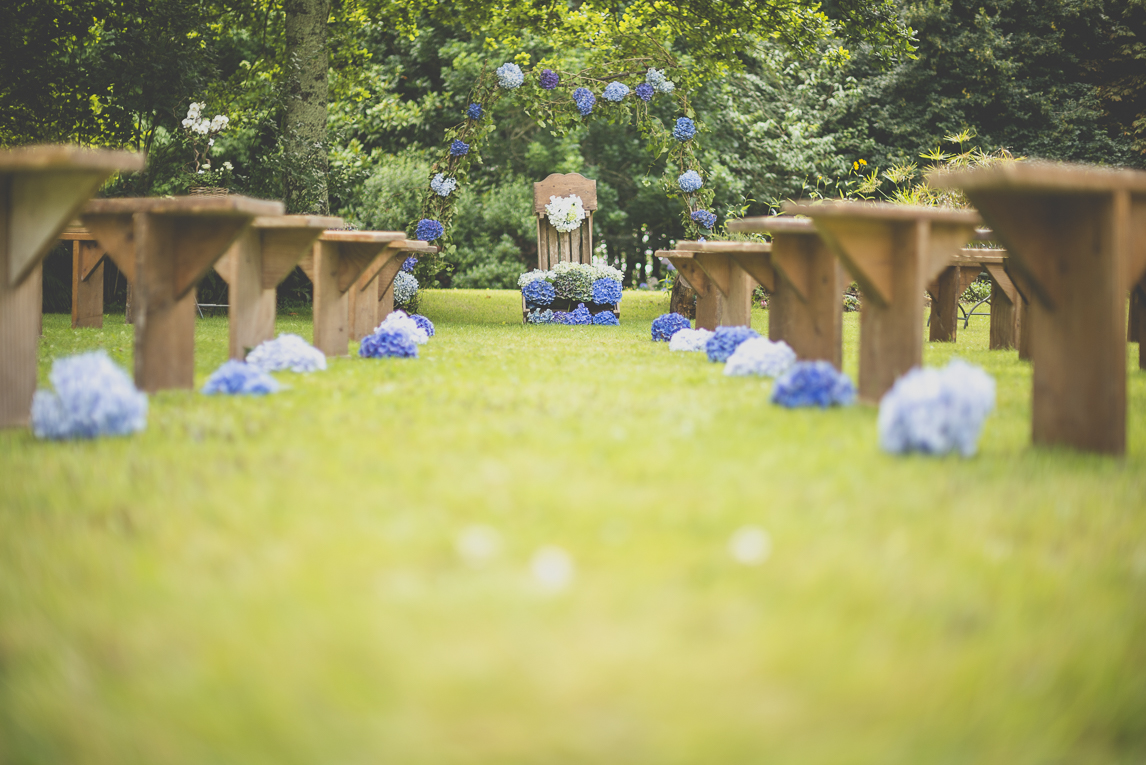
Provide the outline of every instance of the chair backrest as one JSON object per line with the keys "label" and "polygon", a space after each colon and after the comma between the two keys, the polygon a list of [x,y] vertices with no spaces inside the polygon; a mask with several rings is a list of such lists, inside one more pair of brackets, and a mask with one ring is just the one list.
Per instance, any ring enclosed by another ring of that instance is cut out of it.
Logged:
{"label": "chair backrest", "polygon": [[[596,181],[575,173],[563,174],[552,174],[542,181],[534,183],[534,210],[537,221],[538,269],[548,270],[561,261],[591,263],[593,242],[592,237],[593,214],[597,209]],[[545,210],[551,196],[563,197],[575,194],[581,198],[587,217],[578,229],[567,233],[558,232],[549,222]]]}

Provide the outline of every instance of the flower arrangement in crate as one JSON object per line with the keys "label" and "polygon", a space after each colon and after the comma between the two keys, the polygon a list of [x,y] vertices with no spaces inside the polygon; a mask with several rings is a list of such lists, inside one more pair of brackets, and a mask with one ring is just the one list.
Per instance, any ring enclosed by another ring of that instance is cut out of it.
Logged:
{"label": "flower arrangement in crate", "polygon": [[523,323],[540,324],[552,323],[609,326],[619,324],[619,307],[622,297],[622,272],[609,266],[567,262],[561,262],[548,271],[535,269],[520,276],[518,283],[522,291]]}

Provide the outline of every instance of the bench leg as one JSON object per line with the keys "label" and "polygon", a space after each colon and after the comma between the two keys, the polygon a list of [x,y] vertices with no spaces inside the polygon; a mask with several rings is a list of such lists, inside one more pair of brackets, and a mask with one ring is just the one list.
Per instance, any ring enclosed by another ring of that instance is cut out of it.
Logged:
{"label": "bench leg", "polygon": [[945,269],[931,286],[930,292],[932,300],[930,313],[929,342],[954,342],[957,337],[958,314],[961,280],[960,267],[951,265]]}
{"label": "bench leg", "polygon": [[23,427],[29,423],[32,398],[36,387],[42,297],[38,280],[31,275],[16,286],[9,286],[7,276],[7,236],[0,243],[0,294],[0,427]]}
{"label": "bench leg", "polygon": [[1146,369],[1146,286],[1139,284],[1131,292],[1131,298],[1128,325],[1128,337],[1130,342],[1137,342],[1139,346],[1139,369]]}
{"label": "bench leg", "polygon": [[720,321],[720,326],[751,326],[751,310],[752,296],[756,283],[754,279],[743,269],[733,263],[729,271],[729,291],[724,303],[723,312]]}
{"label": "bench leg", "polygon": [[806,301],[801,298],[786,277],[778,273],[769,307],[769,338],[773,341],[784,341],[793,349],[800,360],[827,360],[840,370],[842,363],[842,314],[843,272],[836,259],[824,248],[820,247],[823,257],[814,259],[809,263],[811,271],[810,288]]}
{"label": "bench leg", "polygon": [[992,281],[989,350],[1009,350],[1015,348],[1016,343],[1017,325],[1019,316],[1017,308],[1005,291],[996,282]]}
{"label": "bench leg", "polygon": [[263,265],[260,232],[254,229],[247,229],[233,244],[230,253],[233,268],[228,286],[229,348],[229,359],[244,360],[248,352],[263,342],[273,339],[276,302],[276,288],[264,289],[262,282]]}
{"label": "bench leg", "polygon": [[339,260],[339,249],[337,243],[319,241],[314,244],[314,296],[313,301],[314,323],[314,346],[329,356],[349,356],[349,301],[347,293],[341,291],[338,286]]}
{"label": "bench leg", "polygon": [[[104,289],[104,264],[98,244],[94,242],[75,240],[73,244],[72,295],[72,328],[87,327],[102,328],[103,324]],[[101,257],[98,263],[85,277],[84,273],[84,263],[94,257]]]}

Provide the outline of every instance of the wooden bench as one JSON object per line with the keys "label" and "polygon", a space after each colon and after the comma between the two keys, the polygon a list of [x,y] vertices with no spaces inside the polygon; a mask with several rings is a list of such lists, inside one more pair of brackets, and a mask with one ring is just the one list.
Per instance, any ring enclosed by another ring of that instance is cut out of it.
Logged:
{"label": "wooden bench", "polygon": [[675,250],[656,250],[655,256],[669,261],[677,271],[678,275],[696,292],[696,303],[695,326],[713,331],[722,324],[724,308],[724,299],[722,294],[711,282],[695,258],[695,252]]}
{"label": "wooden bench", "polygon": [[752,293],[758,280],[770,289],[775,279],[769,260],[771,244],[758,242],[711,241],[707,242],[681,241],[675,250],[659,250],[654,255],[667,259],[697,294],[696,327],[714,330],[719,326],[750,326]]}
{"label": "wooden bench", "polygon": [[407,237],[401,232],[326,230],[314,242],[310,253],[302,258],[299,265],[313,283],[313,345],[329,356],[347,356],[349,351],[350,330],[348,293],[365,270],[387,249],[391,242],[404,241]]}
{"label": "wooden bench", "polygon": [[432,254],[437,252],[438,248],[423,241],[403,239],[389,243],[387,247],[359,277],[349,292],[350,339],[357,341],[370,334],[394,309],[394,282],[407,258],[416,254]]}
{"label": "wooden bench", "polygon": [[1007,163],[973,170],[929,174],[928,181],[936,187],[962,189],[1009,252],[1008,271],[1021,277],[1017,288],[1028,293],[1030,349],[1033,365],[1032,439],[1035,444],[1060,444],[1088,451],[1123,454],[1126,442],[1126,299],[1132,285],[1140,284],[1146,271],[1146,172],[1044,163]]}
{"label": "wooden bench", "polygon": [[38,146],[0,151],[0,427],[24,426],[28,423],[36,384],[42,298],[42,260],[67,225],[83,205],[114,172],[137,171],[144,167],[143,155],[116,151],[92,151],[70,146]]}
{"label": "wooden bench", "polygon": [[980,217],[973,211],[855,202],[828,202],[817,204],[785,204],[785,212],[809,216],[825,244],[843,263],[864,292],[864,303],[860,318],[859,396],[862,401],[875,404],[900,376],[922,363],[923,296],[925,287],[940,275],[968,241],[972,240]]}
{"label": "wooden bench", "polygon": [[341,218],[325,216],[297,215],[256,217],[249,227],[243,231],[214,267],[228,285],[229,358],[243,360],[249,351],[263,342],[274,338],[277,299],[276,288],[311,249],[314,242],[325,230],[344,225]]}
{"label": "wooden bench", "polygon": [[127,198],[94,200],[85,206],[80,219],[133,286],[133,310],[135,321],[135,385],[149,392],[173,388],[192,388],[194,383],[194,326],[196,307],[194,288],[256,216],[282,215],[283,203],[232,195],[159,198]]}
{"label": "wooden bench", "polygon": [[842,361],[842,295],[845,286],[843,268],[818,235],[810,219],[779,216],[742,218],[728,222],[728,230],[746,233],[768,233],[772,236],[770,264],[776,273],[769,308],[769,338],[774,341],[783,341],[792,347],[800,360],[827,360],[840,370]]}
{"label": "wooden bench", "polygon": [[104,294],[104,268],[106,253],[97,243],[94,236],[80,225],[69,225],[59,236],[59,240],[71,242],[72,248],[72,276],[71,309],[72,328],[88,327],[99,328],[103,327]]}

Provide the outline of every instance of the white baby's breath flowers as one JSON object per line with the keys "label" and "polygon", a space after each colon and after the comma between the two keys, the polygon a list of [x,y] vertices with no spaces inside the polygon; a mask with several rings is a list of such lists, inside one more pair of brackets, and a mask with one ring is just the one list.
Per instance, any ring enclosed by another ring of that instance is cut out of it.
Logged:
{"label": "white baby's breath flowers", "polygon": [[571,584],[575,574],[575,567],[571,556],[562,548],[552,545],[540,547],[533,555],[530,563],[530,567],[533,578],[543,591],[550,593],[556,593],[565,589]]}
{"label": "white baby's breath flowers", "polygon": [[756,526],[744,526],[733,533],[728,542],[728,550],[734,560],[744,565],[754,566],[763,563],[770,557],[772,546],[771,539],[766,531]]}
{"label": "white baby's breath flowers", "polygon": [[500,553],[502,546],[501,536],[496,529],[484,524],[476,524],[465,527],[455,538],[455,550],[465,563],[471,566],[478,567],[482,566],[494,559]]}
{"label": "white baby's breath flowers", "polygon": [[582,221],[586,216],[581,198],[575,194],[567,197],[550,196],[550,201],[545,208],[549,221],[559,232],[566,233],[573,231],[580,227]]}

